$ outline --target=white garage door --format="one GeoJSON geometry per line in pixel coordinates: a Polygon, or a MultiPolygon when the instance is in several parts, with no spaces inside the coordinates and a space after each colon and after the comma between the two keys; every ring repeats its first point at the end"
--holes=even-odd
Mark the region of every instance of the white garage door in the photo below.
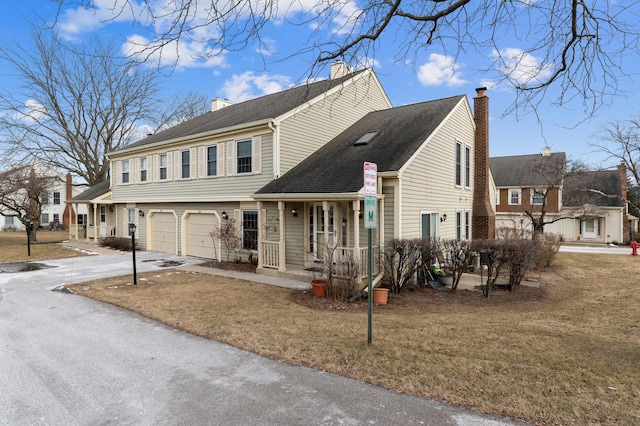
{"type": "Polygon", "coordinates": [[[187,238],[186,245],[186,255],[201,257],[211,259],[219,259],[219,242],[214,243],[214,239],[211,235],[211,232],[218,228],[218,220],[215,215],[203,213],[195,213],[188,216],[186,222],[186,234],[187,238]]]}
{"type": "Polygon", "coordinates": [[[151,250],[175,254],[177,251],[176,224],[177,224],[175,216],[171,213],[154,213],[151,217],[151,250]]]}

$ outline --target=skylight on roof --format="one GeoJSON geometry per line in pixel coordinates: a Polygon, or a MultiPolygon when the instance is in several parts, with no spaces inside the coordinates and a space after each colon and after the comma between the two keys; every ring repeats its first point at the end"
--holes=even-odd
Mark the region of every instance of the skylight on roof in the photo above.
{"type": "Polygon", "coordinates": [[[357,146],[366,145],[376,136],[378,135],[379,131],[375,131],[373,132],[367,132],[354,142],[353,146],[357,146]]]}

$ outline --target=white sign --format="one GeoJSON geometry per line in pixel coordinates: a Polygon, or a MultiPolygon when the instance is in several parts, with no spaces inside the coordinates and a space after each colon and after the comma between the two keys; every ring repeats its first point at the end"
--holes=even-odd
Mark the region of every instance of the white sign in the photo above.
{"type": "Polygon", "coordinates": [[[364,162],[364,191],[365,195],[377,195],[377,164],[368,162],[364,162]]]}
{"type": "Polygon", "coordinates": [[[370,195],[365,195],[364,206],[364,229],[376,229],[378,220],[377,215],[377,197],[370,195]]]}

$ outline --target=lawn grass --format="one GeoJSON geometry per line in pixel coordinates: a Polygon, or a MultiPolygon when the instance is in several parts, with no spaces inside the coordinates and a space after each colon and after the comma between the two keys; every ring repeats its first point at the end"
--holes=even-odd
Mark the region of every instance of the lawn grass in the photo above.
{"type": "Polygon", "coordinates": [[[42,260],[80,256],[84,254],[79,251],[75,250],[63,246],[57,243],[67,240],[69,236],[68,231],[44,231],[37,231],[37,242],[32,242],[30,246],[31,256],[28,256],[28,248],[26,232],[0,232],[0,263],[21,262],[27,261],[42,260]]]}
{"type": "Polygon", "coordinates": [[[633,278],[640,274],[640,259],[632,256],[559,253],[555,266],[540,276],[543,284],[540,288],[524,287],[513,293],[500,293],[487,300],[474,291],[462,291],[455,295],[430,289],[420,289],[392,298],[387,306],[375,306],[373,344],[367,345],[367,303],[343,304],[324,300],[320,303],[309,294],[265,285],[178,270],[171,270],[140,275],[137,288],[129,285],[131,277],[123,277],[69,286],[73,291],[130,309],[174,327],[272,358],[333,372],[401,392],[452,403],[490,414],[507,416],[539,424],[640,424],[640,326],[640,288],[633,278]]]}

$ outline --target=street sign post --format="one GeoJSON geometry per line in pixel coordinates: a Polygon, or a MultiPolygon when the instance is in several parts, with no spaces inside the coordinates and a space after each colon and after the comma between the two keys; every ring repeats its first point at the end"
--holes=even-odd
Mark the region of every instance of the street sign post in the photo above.
{"type": "Polygon", "coordinates": [[[364,226],[368,231],[368,345],[371,345],[373,333],[373,323],[372,319],[373,309],[373,281],[372,277],[373,271],[373,256],[372,229],[377,228],[378,217],[377,216],[377,163],[364,162],[364,190],[365,194],[364,207],[364,226]]]}

